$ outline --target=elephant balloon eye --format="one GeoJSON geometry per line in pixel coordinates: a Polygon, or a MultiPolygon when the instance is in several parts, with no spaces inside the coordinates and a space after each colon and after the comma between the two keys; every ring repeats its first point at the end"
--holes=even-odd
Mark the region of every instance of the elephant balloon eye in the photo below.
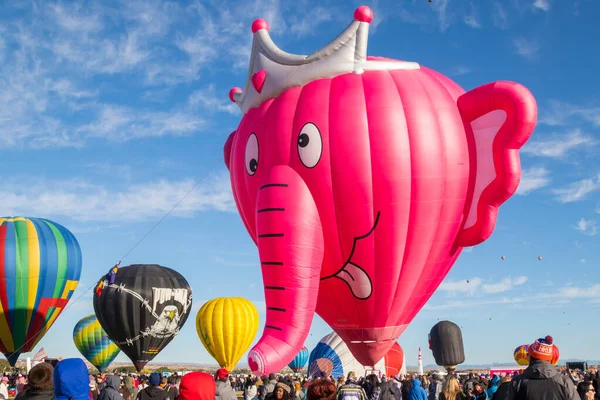
{"type": "Polygon", "coordinates": [[[250,176],[254,175],[257,171],[259,159],[259,151],[258,140],[256,134],[252,133],[248,138],[246,145],[245,154],[245,165],[247,172],[250,176]]]}
{"type": "Polygon", "coordinates": [[[308,168],[312,168],[316,166],[321,158],[323,147],[321,133],[315,124],[311,123],[306,123],[301,130],[298,136],[297,147],[298,145],[298,152],[301,162],[308,168]]]}

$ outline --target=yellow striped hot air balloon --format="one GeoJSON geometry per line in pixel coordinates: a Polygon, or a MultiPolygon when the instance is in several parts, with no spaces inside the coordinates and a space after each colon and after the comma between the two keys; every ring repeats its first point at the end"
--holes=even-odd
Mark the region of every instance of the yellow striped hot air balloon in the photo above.
{"type": "Polygon", "coordinates": [[[206,349],[222,368],[232,371],[238,362],[251,345],[257,333],[259,320],[258,312],[251,302],[243,298],[216,298],[205,303],[198,312],[196,320],[197,333],[206,349]]]}

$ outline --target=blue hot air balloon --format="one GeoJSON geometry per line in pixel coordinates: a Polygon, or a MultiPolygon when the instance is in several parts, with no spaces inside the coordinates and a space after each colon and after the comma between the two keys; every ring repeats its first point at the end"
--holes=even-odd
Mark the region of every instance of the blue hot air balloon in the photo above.
{"type": "Polygon", "coordinates": [[[307,347],[303,346],[299,353],[296,356],[288,365],[290,369],[291,369],[295,372],[299,372],[303,369],[307,362],[309,357],[309,353],[307,347]]]}
{"type": "MultiPolygon", "coordinates": [[[[344,341],[334,332],[322,338],[310,354],[308,370],[309,375],[315,377],[322,374],[336,378],[342,376],[346,376],[348,372],[353,371],[359,376],[364,376],[367,370],[355,358],[344,341]]],[[[383,359],[374,366],[373,370],[384,371],[385,367],[383,359]]]]}

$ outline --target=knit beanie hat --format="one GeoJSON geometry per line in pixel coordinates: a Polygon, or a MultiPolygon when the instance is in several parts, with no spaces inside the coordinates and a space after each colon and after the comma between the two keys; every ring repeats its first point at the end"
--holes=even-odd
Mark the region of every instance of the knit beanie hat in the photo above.
{"type": "Polygon", "coordinates": [[[531,357],[535,359],[540,360],[551,362],[553,358],[553,338],[549,335],[544,338],[539,338],[533,343],[529,346],[528,352],[531,357]]]}

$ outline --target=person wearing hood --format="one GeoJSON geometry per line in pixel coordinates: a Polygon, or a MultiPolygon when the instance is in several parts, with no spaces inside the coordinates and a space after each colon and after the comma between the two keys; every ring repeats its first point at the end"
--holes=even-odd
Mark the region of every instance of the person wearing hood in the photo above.
{"type": "Polygon", "coordinates": [[[507,400],[508,398],[508,394],[510,386],[510,383],[512,378],[510,374],[507,374],[501,378],[501,382],[497,390],[494,395],[493,399],[496,400],[507,400]]]}
{"type": "Polygon", "coordinates": [[[161,376],[158,372],[154,372],[149,375],[148,382],[149,386],[139,392],[137,396],[136,400],[175,400],[169,397],[169,393],[165,392],[160,386],[161,380],[161,376]]]}
{"type": "Polygon", "coordinates": [[[237,400],[237,396],[236,393],[229,383],[228,379],[229,373],[226,368],[221,368],[215,373],[216,389],[215,400],[237,400]]]}
{"type": "Polygon", "coordinates": [[[537,339],[528,349],[530,363],[523,373],[514,378],[509,388],[509,392],[508,396],[509,400],[519,400],[523,399],[530,400],[556,399],[577,400],[579,396],[573,384],[568,377],[562,374],[551,362],[553,355],[553,339],[550,335],[543,338],[537,339]]]}
{"type": "Polygon", "coordinates": [[[124,400],[120,393],[121,382],[121,378],[117,375],[106,375],[106,385],[101,391],[98,397],[98,400],[124,400]]]}
{"type": "Polygon", "coordinates": [[[28,378],[28,383],[16,397],[20,400],[51,400],[54,398],[53,375],[54,367],[49,363],[44,362],[36,365],[29,371],[28,378]]]}
{"type": "Polygon", "coordinates": [[[271,393],[275,390],[275,386],[276,386],[278,382],[276,378],[275,374],[271,373],[268,377],[268,381],[264,386],[264,394],[265,396],[271,393]]]}
{"type": "Polygon", "coordinates": [[[269,400],[290,400],[292,396],[291,395],[291,387],[287,384],[283,382],[278,382],[273,392],[267,395],[266,399],[269,400]]]}
{"type": "Polygon", "coordinates": [[[412,381],[412,385],[409,391],[409,395],[408,396],[409,400],[428,400],[427,397],[427,393],[423,387],[421,382],[418,378],[414,378],[412,381]]]}
{"type": "Polygon", "coordinates": [[[442,384],[443,386],[442,380],[438,374],[433,374],[431,382],[430,382],[428,399],[431,400],[439,400],[440,394],[442,390],[442,384]]]}
{"type": "Polygon", "coordinates": [[[175,400],[215,400],[216,388],[215,382],[212,376],[203,372],[192,372],[183,376],[180,383],[179,390],[179,395],[175,400]]]}
{"type": "Polygon", "coordinates": [[[257,385],[253,382],[251,381],[247,381],[245,386],[244,393],[244,399],[247,400],[258,400],[258,389],[257,385]]]}
{"type": "Polygon", "coordinates": [[[124,400],[135,400],[139,391],[138,390],[135,384],[135,383],[134,379],[130,376],[125,376],[123,379],[124,386],[123,387],[121,393],[124,400]]]}
{"type": "Polygon", "coordinates": [[[53,375],[53,383],[55,400],[89,400],[90,389],[89,384],[89,375],[88,370],[83,360],[76,358],[69,358],[58,362],[54,368],[53,375]]]}
{"type": "Polygon", "coordinates": [[[494,375],[490,382],[487,392],[487,396],[489,399],[493,399],[498,389],[500,381],[500,377],[496,375],[494,375]]]}

